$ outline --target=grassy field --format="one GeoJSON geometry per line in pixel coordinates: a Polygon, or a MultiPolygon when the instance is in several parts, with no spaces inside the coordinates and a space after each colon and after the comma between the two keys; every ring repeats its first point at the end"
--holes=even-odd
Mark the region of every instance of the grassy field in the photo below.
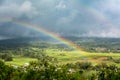
{"type": "Polygon", "coordinates": [[[112,57],[116,60],[120,60],[120,54],[118,53],[92,53],[81,51],[63,51],[51,50],[47,50],[46,53],[50,56],[57,58],[60,64],[63,63],[61,64],[68,63],[83,62],[92,62],[93,66],[94,65],[101,63],[105,63],[109,65],[112,64],[114,64],[120,67],[120,64],[116,63],[111,60],[108,60],[109,57],[112,57]]]}
{"type": "Polygon", "coordinates": [[[11,65],[20,65],[18,66],[24,65],[24,64],[29,62],[32,61],[37,61],[37,59],[33,58],[21,57],[15,57],[14,56],[13,61],[9,61],[5,62],[6,64],[11,65]]]}
{"type": "MultiPolygon", "coordinates": [[[[77,62],[90,62],[94,65],[101,63],[103,63],[103,62],[110,65],[112,64],[116,65],[120,67],[120,64],[118,63],[113,62],[115,61],[110,60],[108,60],[109,57],[113,57],[114,59],[115,60],[120,60],[120,54],[118,53],[92,53],[81,51],[63,51],[51,49],[47,49],[46,52],[47,55],[53,57],[57,58],[58,60],[58,64],[74,63],[77,62]]],[[[37,61],[38,60],[34,58],[20,57],[16,57],[16,55],[13,59],[13,61],[6,62],[6,64],[10,65],[8,64],[17,65],[22,65],[27,62],[33,61],[37,61]]]]}

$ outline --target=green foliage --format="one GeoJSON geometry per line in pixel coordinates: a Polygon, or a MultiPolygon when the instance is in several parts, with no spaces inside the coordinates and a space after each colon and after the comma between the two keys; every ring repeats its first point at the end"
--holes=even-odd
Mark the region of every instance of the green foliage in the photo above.
{"type": "Polygon", "coordinates": [[[113,62],[114,62],[118,64],[120,63],[120,57],[116,58],[111,56],[106,59],[113,62]]]}
{"type": "Polygon", "coordinates": [[[4,60],[5,61],[12,61],[12,59],[13,61],[12,54],[8,53],[1,53],[0,56],[0,58],[4,60]]]}
{"type": "Polygon", "coordinates": [[[98,79],[101,80],[119,80],[120,78],[119,74],[120,76],[120,69],[119,71],[117,70],[105,69],[100,71],[99,71],[98,75],[98,79]]]}
{"type": "Polygon", "coordinates": [[[111,65],[110,66],[102,64],[101,65],[97,65],[99,69],[95,68],[93,67],[95,66],[91,66],[89,62],[85,63],[80,63],[78,62],[75,64],[70,63],[72,64],[61,65],[49,64],[51,62],[45,61],[47,62],[40,62],[42,61],[36,62],[30,62],[30,65],[28,66],[24,66],[20,67],[20,66],[16,68],[12,66],[8,66],[2,61],[0,61],[0,80],[119,80],[120,78],[120,69],[118,67],[111,65]],[[97,71],[94,73],[90,73],[92,74],[88,73],[90,74],[88,75],[85,74],[89,72],[87,71],[94,71],[92,70],[97,71]],[[76,66],[77,64],[77,68],[76,66]]]}
{"type": "MultiPolygon", "coordinates": [[[[120,79],[119,74],[120,76],[120,70],[117,66],[113,65],[108,65],[109,62],[113,62],[114,64],[118,64],[120,63],[119,54],[107,53],[109,54],[103,53],[95,53],[87,54],[86,56],[82,56],[84,55],[84,52],[80,51],[74,51],[63,44],[55,44],[47,42],[33,42],[29,44],[25,44],[19,45],[14,43],[13,45],[9,44],[8,46],[8,43],[1,46],[0,47],[0,58],[6,62],[7,63],[6,61],[9,61],[9,65],[6,65],[4,62],[0,61],[0,80],[118,80],[120,79]],[[17,64],[15,65],[21,64],[19,65],[26,63],[24,62],[29,62],[30,65],[26,66],[14,66],[11,64],[17,64]],[[100,58],[105,57],[105,58],[106,59],[104,60],[98,59],[100,58]],[[14,56],[13,61],[11,61],[12,59],[12,55],[14,56]],[[94,59],[93,62],[94,62],[92,65],[92,59],[94,59]],[[101,62],[105,62],[101,64],[98,63],[101,62]],[[90,59],[90,63],[85,61],[89,61],[90,59]],[[106,58],[107,56],[108,58],[107,60],[106,58]],[[18,56],[20,57],[15,57],[18,56]]],[[[115,44],[113,49],[110,43],[109,45],[110,42],[114,43],[114,41],[107,42],[101,40],[99,41],[95,39],[93,40],[91,40],[91,39],[87,41],[79,42],[79,40],[75,40],[76,43],[86,50],[92,52],[119,52],[119,46],[115,46],[115,44]]],[[[117,43],[120,41],[118,40],[116,43],[117,43]]]]}
{"type": "Polygon", "coordinates": [[[82,69],[90,69],[92,65],[90,62],[77,62],[76,65],[77,68],[82,69]]]}

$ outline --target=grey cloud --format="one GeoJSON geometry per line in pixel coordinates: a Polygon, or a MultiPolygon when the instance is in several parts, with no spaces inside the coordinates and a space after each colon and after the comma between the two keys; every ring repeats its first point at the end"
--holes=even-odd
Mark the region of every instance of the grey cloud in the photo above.
{"type": "MultiPolygon", "coordinates": [[[[119,12],[116,12],[120,9],[118,5],[120,1],[116,0],[102,0],[98,1],[94,0],[36,0],[38,1],[32,0],[7,0],[1,5],[0,10],[0,17],[10,17],[10,18],[22,21],[26,21],[26,22],[34,24],[42,27],[48,30],[62,35],[67,34],[71,35],[75,34],[76,35],[87,36],[91,36],[110,37],[120,37],[120,35],[118,35],[120,31],[119,25],[118,23],[120,19],[119,12]],[[111,24],[109,25],[101,19],[97,19],[99,18],[97,16],[102,16],[100,15],[104,16],[111,24]],[[89,11],[89,7],[91,10],[91,8],[101,14],[102,15],[97,14],[97,15],[94,15],[97,13],[93,13],[89,11]],[[116,16],[117,18],[114,17],[116,16]]],[[[15,35],[10,32],[16,33],[16,36],[26,35],[24,36],[33,35],[31,34],[35,35],[39,34],[35,32],[27,29],[25,29],[18,25],[7,23],[2,23],[7,27],[1,28],[0,26],[0,35],[12,36],[15,35]],[[17,27],[12,27],[12,26],[16,26],[17,27]],[[9,26],[11,27],[8,28],[8,25],[9,26]]]]}
{"type": "Polygon", "coordinates": [[[30,18],[31,18],[36,15],[38,14],[38,13],[35,7],[33,7],[31,2],[29,1],[24,1],[21,5],[17,3],[13,2],[14,3],[9,3],[8,5],[8,3],[0,6],[0,17],[10,17],[15,18],[13,17],[17,18],[16,17],[18,18],[22,15],[24,14],[25,15],[30,18]]]}
{"type": "MultiPolygon", "coordinates": [[[[104,37],[120,37],[119,33],[120,31],[119,21],[120,19],[120,8],[119,4],[120,6],[120,1],[118,0],[99,0],[101,1],[96,1],[98,2],[93,4],[95,5],[92,5],[93,8],[104,17],[102,23],[104,26],[104,28],[99,30],[100,31],[101,31],[100,35],[104,37]]],[[[97,26],[100,27],[102,26],[97,26]]],[[[95,34],[97,33],[92,33],[95,34]]]]}
{"type": "Polygon", "coordinates": [[[3,4],[4,0],[0,0],[0,5],[3,4]]]}

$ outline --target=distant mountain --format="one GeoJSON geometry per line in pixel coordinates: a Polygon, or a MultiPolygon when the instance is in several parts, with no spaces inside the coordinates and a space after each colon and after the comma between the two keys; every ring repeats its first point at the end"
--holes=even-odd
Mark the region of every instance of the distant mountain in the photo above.
{"type": "MultiPolygon", "coordinates": [[[[4,39],[0,40],[0,44],[8,44],[21,43],[27,43],[31,42],[44,41],[52,41],[53,42],[58,41],[50,37],[45,36],[47,37],[40,36],[42,37],[24,37],[14,38],[4,39]]],[[[104,41],[109,42],[107,41],[112,42],[117,42],[115,41],[119,42],[120,40],[120,38],[107,38],[93,37],[83,37],[69,36],[63,36],[63,38],[67,39],[74,42],[77,41],[86,41],[84,42],[89,41],[90,42],[91,41],[104,42],[104,41]]]]}
{"type": "Polygon", "coordinates": [[[47,37],[21,37],[19,38],[14,38],[8,39],[0,40],[0,44],[8,44],[21,43],[26,43],[38,41],[46,41],[53,40],[51,38],[47,37]]]}

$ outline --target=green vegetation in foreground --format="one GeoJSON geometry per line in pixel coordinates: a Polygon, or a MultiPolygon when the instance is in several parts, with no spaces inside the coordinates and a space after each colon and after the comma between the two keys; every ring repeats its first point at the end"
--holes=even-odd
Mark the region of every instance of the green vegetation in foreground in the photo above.
{"type": "Polygon", "coordinates": [[[52,63],[51,61],[52,59],[50,60],[44,56],[46,58],[42,59],[38,59],[37,63],[36,61],[33,61],[29,63],[31,64],[24,66],[26,65],[22,66],[9,66],[4,63],[5,62],[0,61],[0,80],[120,80],[120,68],[116,67],[118,66],[112,65],[108,65],[103,63],[95,66],[91,65],[91,63],[89,62],[76,62],[75,64],[71,63],[58,65],[52,63]]]}
{"type": "MultiPolygon", "coordinates": [[[[73,51],[73,49],[69,48],[64,45],[60,44],[46,43],[46,40],[45,42],[25,44],[23,42],[21,45],[21,41],[20,39],[20,44],[16,43],[15,44],[13,40],[14,45],[10,43],[10,44],[5,41],[5,43],[1,42],[0,49],[0,58],[6,62],[0,61],[0,80],[120,80],[120,55],[119,43],[117,47],[114,47],[114,49],[108,48],[109,46],[112,47],[112,45],[109,45],[109,42],[107,48],[103,48],[105,47],[103,44],[103,47],[96,44],[95,49],[90,47],[90,45],[86,44],[88,47],[85,48],[87,49],[83,49],[89,52],[79,51],[73,51]],[[99,49],[99,50],[104,49],[106,50],[104,51],[95,51],[99,49]],[[27,66],[23,64],[28,63],[29,61],[29,63],[27,66]]],[[[101,44],[101,40],[99,43],[101,44]]],[[[78,45],[82,46],[79,44],[78,44],[78,45]]]]}
{"type": "Polygon", "coordinates": [[[35,58],[22,57],[15,57],[14,56],[13,61],[6,61],[5,63],[8,65],[19,65],[20,66],[31,61],[37,61],[37,59],[35,58]]]}
{"type": "Polygon", "coordinates": [[[120,54],[110,53],[90,53],[82,51],[70,51],[54,49],[49,49],[41,50],[37,48],[31,48],[30,51],[31,53],[27,56],[22,57],[15,55],[17,56],[13,56],[13,61],[5,61],[6,65],[2,62],[0,62],[1,66],[0,68],[0,72],[2,73],[0,76],[0,80],[39,80],[55,80],[53,79],[60,80],[119,80],[120,68],[120,54]],[[29,65],[27,66],[23,65],[26,63],[28,63],[29,61],[29,65]],[[9,65],[15,65],[13,66],[7,66],[9,65]],[[32,51],[35,50],[36,50],[36,52],[32,51]],[[34,58],[29,58],[32,57],[34,58]],[[18,67],[15,66],[17,65],[18,67]]]}

